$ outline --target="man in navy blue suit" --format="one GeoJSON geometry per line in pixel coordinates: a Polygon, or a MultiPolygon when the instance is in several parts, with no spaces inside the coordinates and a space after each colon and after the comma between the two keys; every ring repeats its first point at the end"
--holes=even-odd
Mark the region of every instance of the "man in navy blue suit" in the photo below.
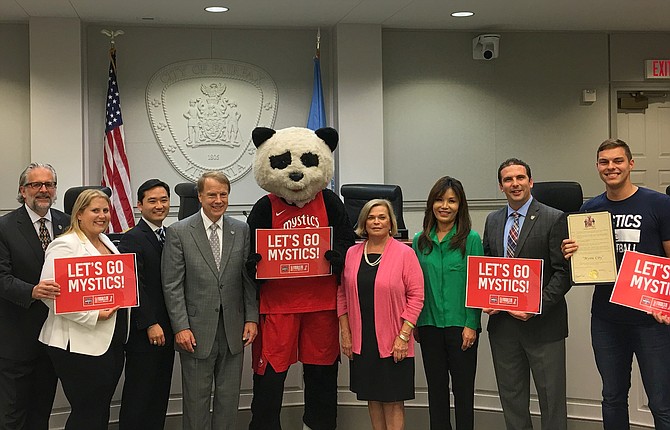
{"type": "Polygon", "coordinates": [[[121,252],[136,254],[140,307],[132,309],[130,334],[126,347],[125,381],[123,391],[119,425],[120,430],[144,430],[163,429],[169,396],[174,358],[173,335],[163,295],[161,272],[161,259],[165,233],[163,223],[168,214],[170,205],[170,190],[167,184],[157,179],[151,179],[139,186],[137,194],[138,201],[137,206],[143,216],[136,226],[124,234],[118,247],[121,252]]]}

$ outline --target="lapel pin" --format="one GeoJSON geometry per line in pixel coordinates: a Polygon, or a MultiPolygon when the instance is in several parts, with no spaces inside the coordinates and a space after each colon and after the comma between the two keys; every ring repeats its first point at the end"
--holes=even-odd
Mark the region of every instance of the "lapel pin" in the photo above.
{"type": "Polygon", "coordinates": [[[532,220],[534,220],[536,216],[535,215],[531,215],[530,218],[532,220]]]}
{"type": "Polygon", "coordinates": [[[230,233],[234,235],[235,233],[235,231],[231,231],[230,233]]]}

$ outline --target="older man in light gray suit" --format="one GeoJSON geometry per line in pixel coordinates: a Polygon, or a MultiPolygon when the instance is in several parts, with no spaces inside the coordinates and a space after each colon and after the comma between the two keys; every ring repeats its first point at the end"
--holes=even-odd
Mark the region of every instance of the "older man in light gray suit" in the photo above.
{"type": "Polygon", "coordinates": [[[249,230],[247,224],[223,215],[227,208],[231,182],[221,172],[205,172],[197,182],[198,195],[202,208],[199,212],[170,226],[167,231],[162,260],[162,271],[164,295],[175,337],[175,349],[180,352],[183,393],[183,428],[189,430],[234,429],[237,415],[244,347],[252,343],[257,333],[258,309],[254,284],[247,276],[243,263],[249,252],[249,230]],[[215,386],[212,417],[209,414],[211,389],[213,381],[215,386]]]}

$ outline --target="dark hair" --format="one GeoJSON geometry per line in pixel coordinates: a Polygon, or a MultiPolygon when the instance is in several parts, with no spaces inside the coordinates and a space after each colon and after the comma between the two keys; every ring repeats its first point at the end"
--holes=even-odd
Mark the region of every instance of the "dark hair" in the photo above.
{"type": "Polygon", "coordinates": [[[501,173],[503,169],[509,166],[515,165],[519,165],[525,168],[528,179],[532,179],[531,170],[529,165],[523,161],[517,158],[510,158],[501,163],[498,169],[498,181],[502,186],[502,177],[501,173]]]}
{"type": "Polygon", "coordinates": [[[628,161],[632,160],[632,154],[629,145],[625,141],[618,139],[607,139],[599,145],[596,155],[598,160],[599,152],[606,150],[617,148],[623,148],[626,155],[628,159],[628,161]]]}
{"type": "Polygon", "coordinates": [[[226,175],[222,172],[218,171],[205,171],[199,178],[197,182],[197,188],[198,194],[202,194],[204,190],[205,179],[212,179],[222,184],[227,186],[229,194],[231,190],[230,182],[226,175]]]}
{"type": "Polygon", "coordinates": [[[161,187],[165,189],[169,198],[170,196],[170,188],[168,184],[158,179],[150,179],[146,181],[138,188],[137,193],[138,202],[143,202],[144,196],[147,191],[153,188],[157,187],[161,187]]]}
{"type": "Polygon", "coordinates": [[[437,180],[430,191],[427,200],[423,222],[423,230],[418,240],[418,249],[426,255],[432,251],[433,243],[429,236],[431,231],[438,222],[433,211],[433,205],[438,198],[446,193],[447,190],[451,189],[458,199],[459,205],[455,223],[457,229],[456,234],[452,237],[449,245],[451,249],[460,249],[463,256],[465,256],[467,238],[471,230],[472,225],[466,195],[462,183],[457,179],[447,176],[445,176],[437,180]]]}

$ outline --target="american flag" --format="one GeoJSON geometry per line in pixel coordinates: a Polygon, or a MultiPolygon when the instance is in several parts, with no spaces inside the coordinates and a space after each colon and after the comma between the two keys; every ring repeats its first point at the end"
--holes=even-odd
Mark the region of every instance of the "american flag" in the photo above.
{"type": "Polygon", "coordinates": [[[112,197],[111,218],[109,230],[113,233],[119,233],[127,230],[135,225],[131,195],[129,166],[125,150],[123,125],[120,102],[119,91],[116,73],[116,53],[114,47],[110,52],[110,61],[106,107],[104,149],[104,160],[102,185],[110,187],[112,191],[112,197]]]}

